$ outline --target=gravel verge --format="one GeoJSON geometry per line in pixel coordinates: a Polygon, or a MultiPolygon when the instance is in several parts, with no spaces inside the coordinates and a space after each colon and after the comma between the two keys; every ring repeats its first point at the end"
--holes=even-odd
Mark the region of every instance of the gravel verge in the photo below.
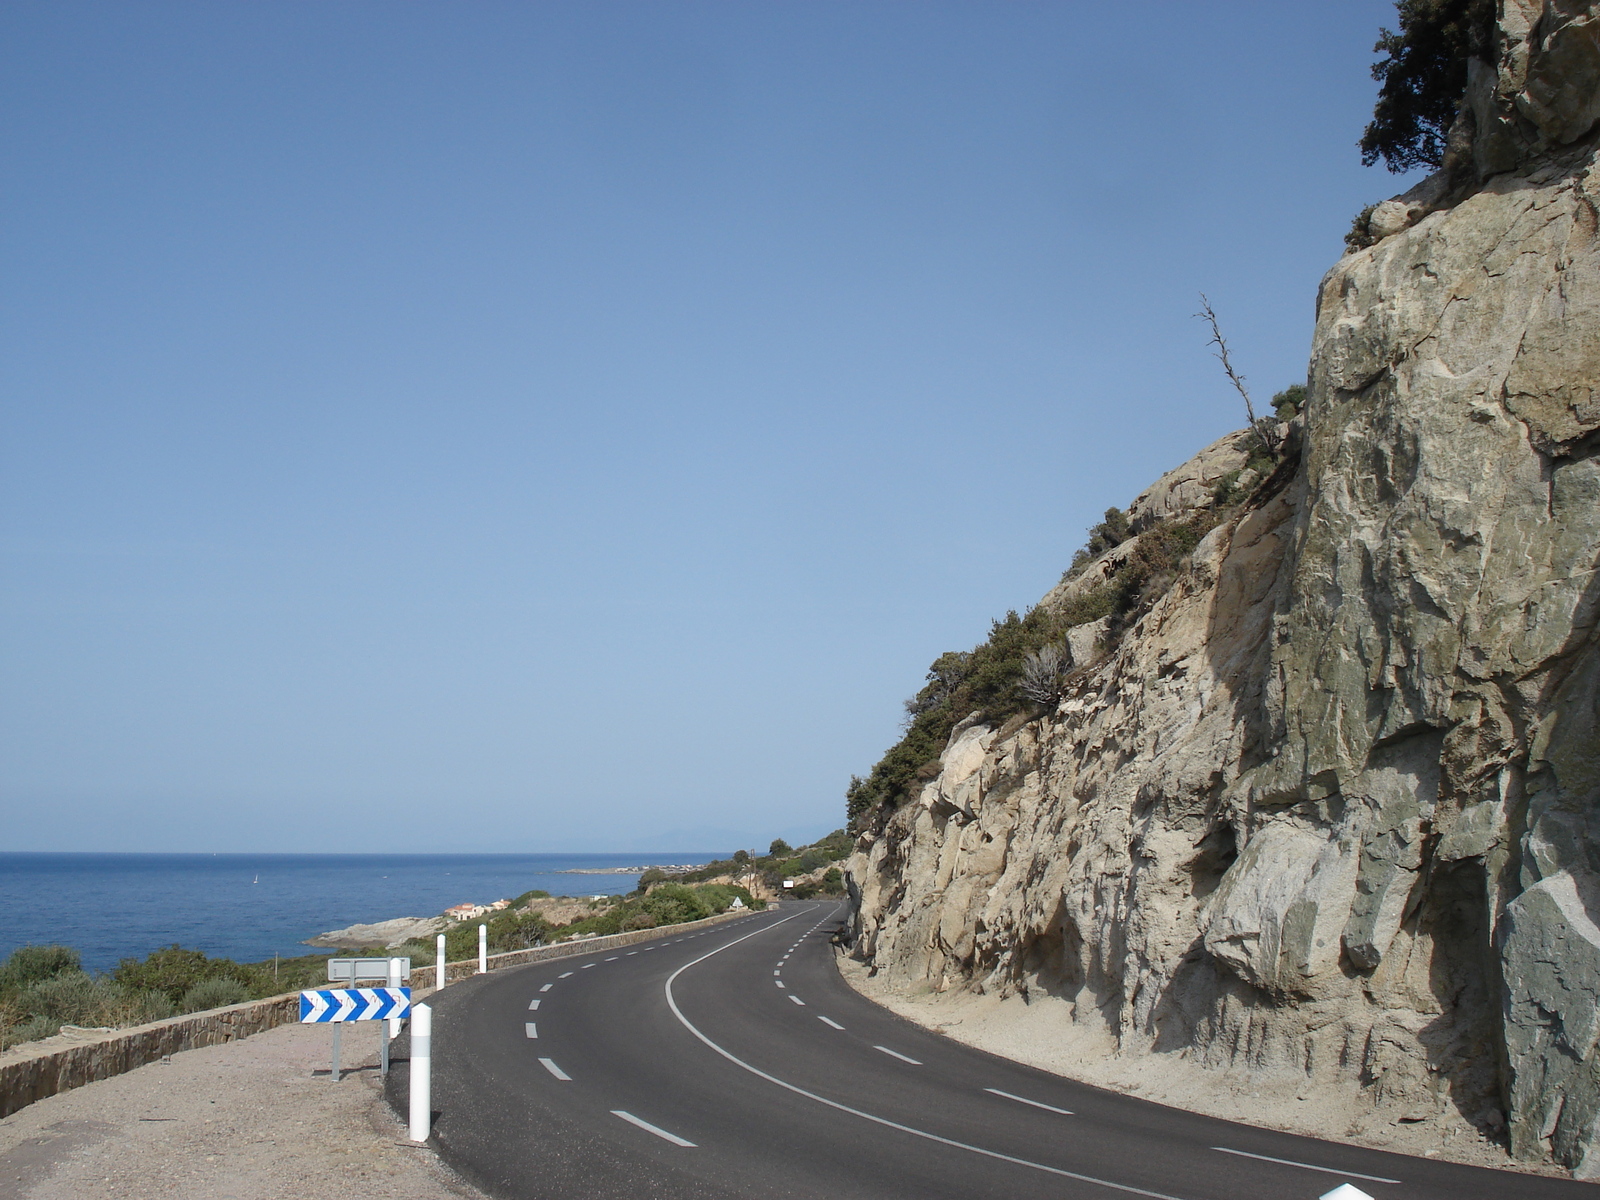
{"type": "Polygon", "coordinates": [[[377,1067],[377,1027],[363,1022],[343,1033],[344,1078],[336,1085],[329,1078],[330,1031],[327,1026],[287,1025],[231,1043],[188,1051],[118,1076],[46,1098],[0,1120],[0,1200],[348,1200],[352,1194],[382,1195],[387,1200],[440,1200],[482,1197],[441,1163],[430,1148],[414,1146],[382,1098],[377,1067]]]}

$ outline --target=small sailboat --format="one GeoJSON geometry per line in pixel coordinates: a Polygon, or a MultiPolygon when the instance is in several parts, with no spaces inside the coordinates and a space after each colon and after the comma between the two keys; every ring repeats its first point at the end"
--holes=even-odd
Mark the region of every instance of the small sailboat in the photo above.
{"type": "Polygon", "coordinates": [[[252,881],[253,884],[259,884],[259,874],[256,874],[252,881]]]}

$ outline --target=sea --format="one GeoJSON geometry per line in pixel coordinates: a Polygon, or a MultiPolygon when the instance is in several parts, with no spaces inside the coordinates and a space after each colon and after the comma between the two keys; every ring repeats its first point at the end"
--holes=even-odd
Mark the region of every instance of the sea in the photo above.
{"type": "Polygon", "coordinates": [[[487,903],[538,888],[556,895],[596,896],[626,893],[636,887],[640,868],[650,865],[693,865],[710,861],[718,855],[559,854],[399,855],[34,853],[0,852],[0,958],[26,944],[64,944],[79,951],[86,971],[112,970],[120,959],[174,944],[247,963],[324,952],[303,944],[308,937],[350,925],[410,916],[431,916],[460,903],[487,903]],[[575,874],[570,872],[629,867],[625,873],[575,874]]]}

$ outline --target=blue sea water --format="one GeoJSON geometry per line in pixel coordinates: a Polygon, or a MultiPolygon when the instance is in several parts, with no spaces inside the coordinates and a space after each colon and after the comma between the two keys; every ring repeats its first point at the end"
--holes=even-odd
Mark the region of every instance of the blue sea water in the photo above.
{"type": "Polygon", "coordinates": [[[637,866],[652,861],[682,864],[709,862],[715,855],[560,854],[534,855],[381,855],[0,853],[0,957],[25,944],[59,943],[77,948],[88,971],[109,970],[124,956],[139,956],[172,943],[245,962],[317,952],[302,942],[318,933],[354,924],[407,916],[430,916],[463,902],[486,903],[539,888],[556,895],[620,894],[636,887],[638,874],[575,875],[561,873],[577,869],[637,866]]]}

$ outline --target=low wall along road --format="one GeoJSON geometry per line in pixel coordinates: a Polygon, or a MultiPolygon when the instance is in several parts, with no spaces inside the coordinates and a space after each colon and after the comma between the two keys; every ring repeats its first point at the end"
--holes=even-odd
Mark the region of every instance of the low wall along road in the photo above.
{"type": "MultiPolygon", "coordinates": [[[[45,1049],[25,1045],[0,1055],[0,1119],[40,1099],[138,1068],[182,1051],[234,1041],[299,1019],[299,991],[275,997],[182,1016],[124,1030],[90,1035],[88,1040],[61,1046],[56,1038],[45,1049]]],[[[490,970],[590,953],[713,925],[748,914],[742,909],[697,921],[539,947],[489,956],[490,970]]],[[[413,968],[410,985],[418,991],[435,989],[435,967],[413,968]]],[[[477,959],[447,963],[446,982],[477,974],[477,959]]]]}

